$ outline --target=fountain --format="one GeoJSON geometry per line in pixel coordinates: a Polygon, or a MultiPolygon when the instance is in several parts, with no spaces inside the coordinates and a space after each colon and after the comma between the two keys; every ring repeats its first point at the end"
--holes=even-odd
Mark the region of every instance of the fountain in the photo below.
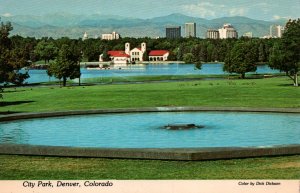
{"type": "Polygon", "coordinates": [[[192,123],[187,123],[189,124],[169,124],[163,127],[166,129],[171,130],[187,130],[192,129],[203,128],[205,127],[201,125],[197,125],[192,123]]]}
{"type": "Polygon", "coordinates": [[[233,107],[228,110],[209,112],[204,108],[173,107],[168,108],[119,109],[111,110],[76,111],[45,113],[19,114],[7,115],[0,117],[0,154],[44,155],[57,156],[107,157],[114,158],[164,159],[175,160],[198,160],[261,156],[287,155],[300,154],[299,126],[300,122],[298,110],[284,111],[290,113],[279,113],[275,110],[265,109],[260,112],[241,112],[237,108],[235,113],[233,107]]]}

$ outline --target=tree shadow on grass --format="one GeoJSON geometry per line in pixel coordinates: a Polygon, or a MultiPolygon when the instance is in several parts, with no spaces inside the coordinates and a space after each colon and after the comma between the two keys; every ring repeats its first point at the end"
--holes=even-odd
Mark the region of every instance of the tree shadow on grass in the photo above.
{"type": "Polygon", "coordinates": [[[36,102],[34,101],[13,101],[9,102],[0,102],[0,107],[8,106],[17,105],[29,103],[36,102]]]}
{"type": "Polygon", "coordinates": [[[1,112],[0,110],[0,115],[6,115],[18,113],[22,113],[21,112],[15,111],[7,111],[1,112]]]}
{"type": "Polygon", "coordinates": [[[1,93],[11,93],[20,92],[24,92],[26,90],[5,90],[1,93]]]}
{"type": "Polygon", "coordinates": [[[276,86],[287,87],[293,87],[295,86],[291,83],[289,84],[279,84],[276,86]]]}

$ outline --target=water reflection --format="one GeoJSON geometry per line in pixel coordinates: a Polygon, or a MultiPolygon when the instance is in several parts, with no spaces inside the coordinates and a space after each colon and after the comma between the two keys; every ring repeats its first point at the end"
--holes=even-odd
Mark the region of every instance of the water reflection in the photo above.
{"type": "MultiPolygon", "coordinates": [[[[104,77],[117,77],[138,76],[143,76],[166,75],[198,75],[196,74],[203,75],[217,75],[228,74],[223,71],[223,64],[202,64],[201,70],[195,69],[195,64],[137,64],[135,65],[129,65],[125,67],[118,68],[106,70],[89,70],[85,68],[81,68],[81,74],[82,72],[81,78],[83,79],[87,78],[104,77]]],[[[35,83],[42,82],[55,81],[56,79],[47,75],[46,70],[30,70],[29,72],[30,78],[26,80],[29,83],[35,83]]],[[[277,73],[280,71],[270,69],[267,65],[263,65],[257,67],[256,73],[277,73]]]]}
{"type": "Polygon", "coordinates": [[[27,144],[29,137],[29,136],[26,130],[22,129],[22,124],[17,122],[15,126],[10,128],[4,127],[2,126],[4,125],[0,125],[0,143],[5,144],[16,143],[16,142],[20,144],[27,144]]]}

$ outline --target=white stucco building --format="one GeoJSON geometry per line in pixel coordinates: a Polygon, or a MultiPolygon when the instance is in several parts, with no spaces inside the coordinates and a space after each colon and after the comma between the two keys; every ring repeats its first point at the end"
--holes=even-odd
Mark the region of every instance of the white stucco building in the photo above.
{"type": "Polygon", "coordinates": [[[168,60],[169,52],[168,50],[152,50],[151,52],[150,50],[149,57],[149,61],[166,61],[168,60]]]}
{"type": "Polygon", "coordinates": [[[125,44],[125,53],[128,53],[129,50],[129,53],[131,62],[142,61],[143,61],[143,56],[146,51],[146,43],[142,42],[144,43],[142,43],[140,48],[135,48],[131,50],[130,49],[130,44],[128,43],[125,44]]]}
{"type": "MultiPolygon", "coordinates": [[[[143,58],[144,55],[147,51],[145,42],[143,42],[142,44],[141,42],[141,47],[137,47],[132,49],[130,47],[130,43],[125,43],[125,49],[124,51],[120,50],[112,50],[107,52],[108,56],[109,54],[110,59],[113,64],[124,64],[140,62],[144,61],[143,58]]],[[[149,61],[164,61],[168,60],[169,52],[168,50],[153,50],[149,52],[149,61]]],[[[99,62],[103,62],[103,55],[102,53],[99,57],[99,62]]]]}
{"type": "Polygon", "coordinates": [[[223,27],[218,30],[219,32],[219,38],[221,39],[234,38],[238,38],[238,34],[234,27],[230,24],[224,24],[223,27]]]}
{"type": "MultiPolygon", "coordinates": [[[[138,48],[130,49],[130,43],[126,43],[125,45],[125,49],[124,51],[120,50],[112,50],[107,52],[113,64],[127,64],[127,63],[143,61],[143,56],[146,51],[146,43],[143,42],[141,45],[141,48],[138,48]]],[[[102,62],[103,62],[103,55],[102,53],[99,57],[99,61],[102,62]]]]}

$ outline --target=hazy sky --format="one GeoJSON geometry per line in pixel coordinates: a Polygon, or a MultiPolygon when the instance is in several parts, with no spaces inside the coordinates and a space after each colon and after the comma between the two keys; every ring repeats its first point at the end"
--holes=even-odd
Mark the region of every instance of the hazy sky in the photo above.
{"type": "Polygon", "coordinates": [[[86,15],[93,14],[116,15],[138,18],[149,18],[167,15],[173,13],[181,13],[186,15],[205,18],[209,19],[227,16],[244,16],[255,19],[270,20],[284,18],[300,18],[300,0],[0,0],[0,15],[4,16],[19,15],[41,15],[51,13],[56,13],[60,12],[76,14],[82,14],[86,15]]]}

